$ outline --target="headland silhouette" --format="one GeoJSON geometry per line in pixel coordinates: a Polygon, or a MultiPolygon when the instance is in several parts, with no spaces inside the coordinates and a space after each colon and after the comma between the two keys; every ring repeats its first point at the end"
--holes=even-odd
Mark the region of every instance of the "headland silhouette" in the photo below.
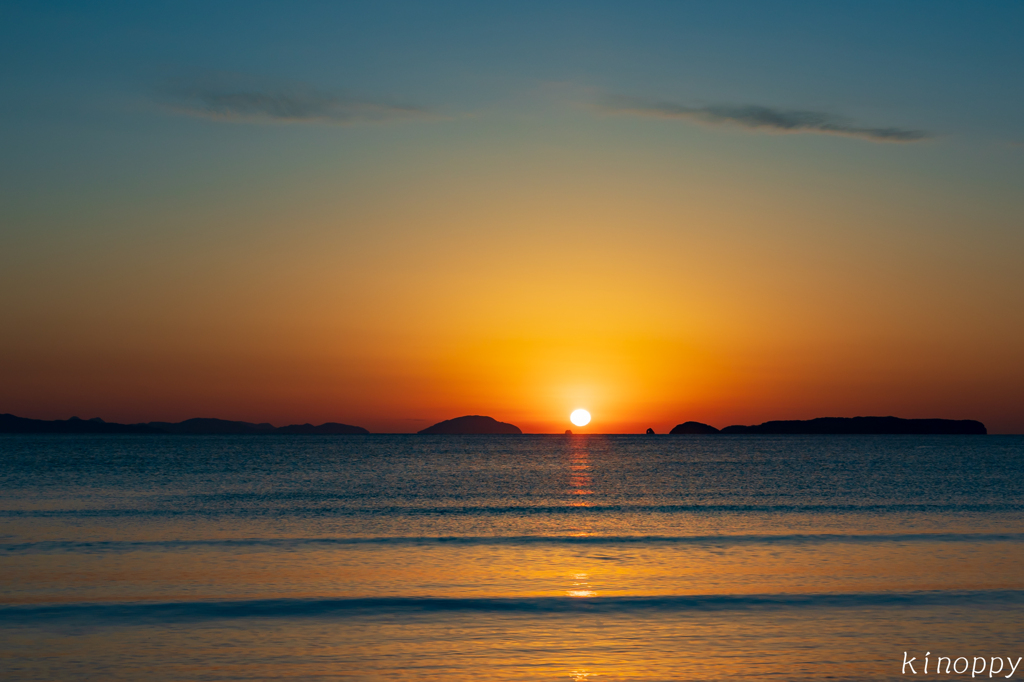
{"type": "Polygon", "coordinates": [[[985,435],[988,431],[982,422],[972,420],[924,419],[905,419],[888,416],[884,417],[861,417],[845,418],[833,417],[799,420],[771,421],[752,426],[734,425],[719,430],[712,426],[692,421],[679,424],[671,430],[670,434],[776,435],[985,435]]]}

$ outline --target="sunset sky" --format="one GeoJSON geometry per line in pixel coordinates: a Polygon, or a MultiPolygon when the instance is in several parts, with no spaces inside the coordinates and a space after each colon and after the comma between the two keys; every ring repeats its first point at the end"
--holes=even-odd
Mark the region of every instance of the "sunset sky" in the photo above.
{"type": "Polygon", "coordinates": [[[486,414],[533,432],[562,432],[578,406],[594,415],[584,433],[662,431],[689,419],[721,426],[824,416],[886,415],[982,420],[992,433],[1024,430],[1024,3],[601,3],[87,3],[0,3],[0,412],[44,419],[79,417],[125,422],[211,417],[282,424],[337,421],[383,432],[409,432],[461,414],[486,414]]]}

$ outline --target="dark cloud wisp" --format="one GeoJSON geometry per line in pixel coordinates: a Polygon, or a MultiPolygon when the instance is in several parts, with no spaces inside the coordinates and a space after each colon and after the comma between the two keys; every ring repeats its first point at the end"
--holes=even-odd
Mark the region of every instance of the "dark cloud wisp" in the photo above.
{"type": "Polygon", "coordinates": [[[301,123],[344,124],[422,117],[428,114],[421,108],[384,102],[353,98],[300,85],[280,87],[253,84],[209,83],[178,83],[166,87],[165,94],[170,98],[169,107],[178,113],[226,121],[277,123],[301,123]]]}
{"type": "Polygon", "coordinates": [[[924,131],[890,127],[865,127],[856,125],[841,117],[821,112],[794,110],[783,110],[754,105],[733,106],[727,105],[716,105],[700,107],[688,107],[668,102],[652,102],[626,97],[608,97],[600,108],[611,112],[715,124],[732,124],[750,129],[784,133],[796,133],[800,132],[854,137],[875,142],[907,143],[928,139],[933,136],[924,131]]]}

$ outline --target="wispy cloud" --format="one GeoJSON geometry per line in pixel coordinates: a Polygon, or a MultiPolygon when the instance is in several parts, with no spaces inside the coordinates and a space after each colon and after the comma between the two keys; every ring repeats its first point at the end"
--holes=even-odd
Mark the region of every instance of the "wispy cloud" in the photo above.
{"type": "Polygon", "coordinates": [[[750,129],[782,133],[812,133],[853,137],[874,142],[907,143],[929,139],[933,136],[925,131],[891,127],[866,127],[857,125],[842,117],[827,113],[801,110],[785,110],[755,105],[715,105],[699,107],[688,107],[670,102],[655,102],[621,96],[606,97],[599,107],[606,111],[625,114],[672,119],[710,124],[731,124],[750,129]]]}
{"type": "Polygon", "coordinates": [[[169,83],[162,89],[169,109],[177,113],[225,121],[275,123],[350,124],[364,122],[376,122],[429,116],[426,110],[413,106],[351,97],[340,93],[320,90],[304,84],[267,84],[241,78],[216,77],[189,81],[177,80],[169,83]]]}

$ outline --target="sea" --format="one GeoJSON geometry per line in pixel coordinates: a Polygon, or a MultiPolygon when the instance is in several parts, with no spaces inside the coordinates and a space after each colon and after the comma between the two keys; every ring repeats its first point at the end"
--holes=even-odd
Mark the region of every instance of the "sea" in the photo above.
{"type": "Polygon", "coordinates": [[[288,436],[0,435],[0,679],[37,681],[406,680],[468,681],[539,680],[854,680],[1024,678],[1024,661],[1011,673],[1011,665],[1024,655],[1024,436],[288,436]]]}

